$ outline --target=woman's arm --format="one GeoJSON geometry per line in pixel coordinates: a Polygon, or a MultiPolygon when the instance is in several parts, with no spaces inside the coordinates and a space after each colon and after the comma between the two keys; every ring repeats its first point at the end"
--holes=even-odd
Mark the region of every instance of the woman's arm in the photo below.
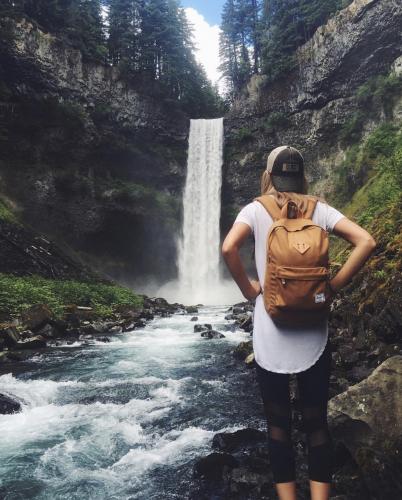
{"type": "Polygon", "coordinates": [[[351,281],[352,279],[363,266],[373,252],[376,246],[376,243],[373,237],[364,229],[355,223],[345,217],[336,224],[333,230],[333,233],[351,243],[355,247],[344,264],[334,278],[330,281],[330,286],[335,292],[338,291],[351,281]]]}
{"type": "Polygon", "coordinates": [[[258,281],[252,280],[250,282],[243,265],[239,253],[239,249],[247,238],[251,233],[251,229],[248,224],[241,222],[236,222],[232,227],[225,239],[222,246],[222,254],[229,270],[245,298],[249,300],[255,299],[261,292],[261,287],[258,281]]]}

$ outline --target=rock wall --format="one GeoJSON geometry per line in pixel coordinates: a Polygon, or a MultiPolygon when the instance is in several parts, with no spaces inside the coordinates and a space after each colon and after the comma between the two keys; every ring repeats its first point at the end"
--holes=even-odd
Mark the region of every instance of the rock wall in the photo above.
{"type": "Polygon", "coordinates": [[[83,61],[82,54],[49,33],[44,33],[25,20],[17,23],[4,19],[0,23],[11,35],[1,40],[0,87],[0,118],[2,154],[0,160],[1,192],[13,200],[25,221],[61,243],[70,245],[79,251],[85,259],[116,279],[128,279],[149,274],[170,276],[175,274],[175,236],[179,228],[181,213],[180,201],[185,175],[189,119],[175,104],[157,96],[151,98],[123,80],[117,68],[83,61]]]}

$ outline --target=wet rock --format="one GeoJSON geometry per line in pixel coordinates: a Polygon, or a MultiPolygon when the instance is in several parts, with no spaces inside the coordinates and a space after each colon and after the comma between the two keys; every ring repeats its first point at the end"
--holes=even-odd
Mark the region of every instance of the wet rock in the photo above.
{"type": "Polygon", "coordinates": [[[30,338],[23,341],[19,341],[14,347],[14,348],[19,350],[38,349],[44,348],[47,346],[45,338],[39,335],[30,338]]]}
{"type": "Polygon", "coordinates": [[[19,336],[21,340],[25,340],[31,338],[36,335],[30,330],[26,330],[19,332],[19,336]]]}
{"type": "Polygon", "coordinates": [[[69,328],[66,332],[65,337],[71,339],[78,339],[81,333],[79,329],[77,328],[69,328]]]}
{"type": "Polygon", "coordinates": [[[8,361],[8,352],[6,352],[0,351],[0,366],[3,362],[4,363],[8,361]]]}
{"type": "Polygon", "coordinates": [[[31,307],[22,313],[21,317],[23,325],[28,329],[33,331],[38,330],[48,322],[52,319],[53,315],[48,306],[44,304],[39,304],[31,307]]]}
{"type": "Polygon", "coordinates": [[[391,498],[400,498],[402,494],[402,487],[399,479],[402,468],[402,393],[400,389],[402,385],[402,356],[398,355],[387,359],[379,366],[364,380],[331,399],[328,406],[328,414],[331,433],[337,446],[345,449],[358,468],[360,474],[363,478],[372,498],[386,499],[391,498]]]}
{"type": "Polygon", "coordinates": [[[99,336],[101,337],[96,337],[96,340],[100,342],[106,343],[110,343],[110,338],[109,338],[105,336],[99,336]]]}
{"type": "Polygon", "coordinates": [[[212,442],[212,448],[221,451],[231,453],[237,450],[241,449],[243,450],[258,443],[264,443],[267,438],[266,433],[252,428],[246,428],[230,433],[218,433],[214,435],[212,442]]]}
{"type": "Polygon", "coordinates": [[[98,321],[91,323],[90,327],[86,329],[88,334],[89,333],[96,333],[94,332],[100,333],[104,333],[108,332],[110,328],[112,323],[104,321],[98,321]]]}
{"type": "Polygon", "coordinates": [[[2,337],[3,341],[3,345],[8,348],[12,348],[17,345],[20,340],[20,336],[15,326],[4,327],[0,332],[0,336],[2,337]]]}
{"type": "Polygon", "coordinates": [[[151,309],[144,309],[141,313],[140,317],[146,320],[152,320],[154,319],[154,315],[151,309]]]}
{"type": "Polygon", "coordinates": [[[198,313],[198,307],[196,306],[187,306],[185,309],[185,310],[187,314],[191,314],[198,313]]]}
{"type": "Polygon", "coordinates": [[[73,326],[79,327],[83,321],[89,321],[94,319],[95,314],[94,310],[90,307],[81,306],[73,305],[69,305],[65,307],[65,311],[64,320],[69,324],[73,326]]]}
{"type": "Polygon", "coordinates": [[[194,469],[194,473],[195,477],[199,477],[211,481],[215,481],[221,479],[225,473],[229,470],[234,468],[238,463],[236,459],[231,455],[227,453],[218,453],[214,452],[207,456],[202,458],[196,462],[194,469]]]}
{"type": "Polygon", "coordinates": [[[6,395],[0,394],[0,414],[10,414],[20,412],[22,408],[20,403],[14,400],[8,396],[6,395]]]}
{"type": "Polygon", "coordinates": [[[248,367],[253,367],[255,362],[255,357],[254,352],[253,352],[246,357],[245,362],[248,367]]]}
{"type": "Polygon", "coordinates": [[[201,332],[201,337],[212,339],[221,338],[225,338],[225,335],[218,331],[214,330],[206,330],[201,332]]]}
{"type": "Polygon", "coordinates": [[[353,382],[357,383],[363,380],[368,377],[373,370],[372,369],[368,367],[363,365],[364,366],[355,366],[351,369],[350,373],[350,377],[353,382]]]}
{"type": "Polygon", "coordinates": [[[198,321],[198,317],[197,316],[193,316],[195,317],[192,317],[190,321],[198,321]]]}
{"type": "Polygon", "coordinates": [[[346,367],[352,367],[359,359],[359,355],[357,351],[355,350],[353,346],[345,344],[345,345],[340,346],[339,351],[338,351],[341,359],[341,363],[346,367]]]}
{"type": "Polygon", "coordinates": [[[251,332],[253,331],[253,319],[251,315],[241,321],[239,326],[245,331],[250,333],[251,332]]]}
{"type": "Polygon", "coordinates": [[[236,325],[233,323],[229,324],[224,324],[222,327],[222,329],[226,331],[235,332],[236,330],[236,325]]]}
{"type": "Polygon", "coordinates": [[[53,338],[57,337],[59,333],[55,327],[48,323],[36,333],[46,338],[53,338]]]}
{"type": "Polygon", "coordinates": [[[197,324],[199,325],[194,325],[194,332],[197,333],[201,332],[205,330],[212,330],[212,325],[210,324],[197,324]]]}
{"type": "Polygon", "coordinates": [[[194,470],[195,483],[190,492],[189,498],[194,500],[199,499],[228,499],[267,500],[275,498],[265,433],[259,431],[255,429],[244,429],[231,433],[219,433],[214,438],[214,447],[222,451],[213,453],[199,460],[196,464],[194,470]]]}
{"type": "Polygon", "coordinates": [[[251,341],[246,341],[240,342],[232,352],[233,356],[237,359],[241,360],[245,360],[253,351],[252,341],[250,340],[251,341]]]}
{"type": "Polygon", "coordinates": [[[108,331],[108,333],[115,334],[122,333],[123,329],[122,326],[118,325],[114,325],[116,326],[112,326],[108,331]]]}

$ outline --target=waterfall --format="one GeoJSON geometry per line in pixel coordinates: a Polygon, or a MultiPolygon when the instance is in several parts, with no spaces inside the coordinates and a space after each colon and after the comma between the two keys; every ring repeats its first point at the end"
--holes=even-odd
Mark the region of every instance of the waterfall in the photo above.
{"type": "Polygon", "coordinates": [[[192,302],[201,302],[205,303],[209,295],[220,284],[220,225],[223,148],[223,118],[207,120],[203,119],[191,120],[189,143],[186,181],[183,200],[183,222],[182,233],[178,246],[179,287],[181,294],[191,298],[192,302]]]}
{"type": "Polygon", "coordinates": [[[183,198],[183,226],[177,242],[177,255],[178,279],[155,287],[151,285],[142,288],[143,293],[163,297],[172,302],[178,301],[187,305],[194,305],[198,304],[211,305],[233,304],[245,300],[233,279],[223,280],[220,274],[220,227],[223,150],[223,118],[207,120],[203,119],[191,120],[190,129],[186,180],[183,198]]]}

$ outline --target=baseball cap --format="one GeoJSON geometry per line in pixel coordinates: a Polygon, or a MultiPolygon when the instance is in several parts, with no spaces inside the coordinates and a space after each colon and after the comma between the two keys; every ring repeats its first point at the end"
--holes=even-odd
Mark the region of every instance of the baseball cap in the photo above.
{"type": "Polygon", "coordinates": [[[304,159],[300,152],[296,148],[289,146],[281,146],[274,149],[269,155],[267,161],[267,166],[266,171],[271,174],[273,184],[276,190],[282,192],[286,191],[302,193],[303,191],[304,177],[304,159]]]}

